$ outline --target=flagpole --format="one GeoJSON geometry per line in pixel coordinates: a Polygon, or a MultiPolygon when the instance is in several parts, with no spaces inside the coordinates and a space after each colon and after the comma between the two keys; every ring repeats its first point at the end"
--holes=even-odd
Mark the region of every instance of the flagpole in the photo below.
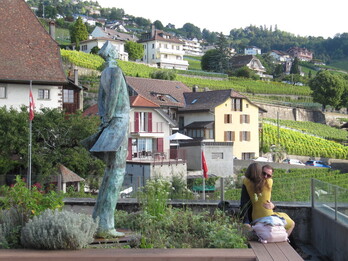
{"type": "MultiPolygon", "coordinates": [[[[202,193],[203,191],[202,196],[204,201],[206,197],[205,196],[205,177],[203,167],[204,167],[203,164],[203,160],[201,160],[202,168],[201,167],[202,171],[203,176],[202,174],[203,181],[202,186],[203,190],[202,193]]],[[[201,157],[203,157],[204,153],[204,144],[202,144],[202,150],[201,157]]]]}
{"type": "MultiPolygon", "coordinates": [[[[28,151],[29,157],[28,162],[28,166],[27,181],[28,189],[31,189],[31,185],[32,159],[32,120],[29,115],[29,142],[28,151]]],[[[32,93],[32,81],[30,81],[30,85],[29,100],[29,112],[30,112],[33,101],[30,99],[32,99],[30,94],[32,93]]]]}

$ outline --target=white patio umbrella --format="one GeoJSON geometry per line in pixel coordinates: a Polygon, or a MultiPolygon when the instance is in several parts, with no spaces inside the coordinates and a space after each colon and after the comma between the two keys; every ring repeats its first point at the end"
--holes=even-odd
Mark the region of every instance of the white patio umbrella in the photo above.
{"type": "Polygon", "coordinates": [[[183,134],[182,134],[178,132],[175,133],[167,137],[170,140],[191,140],[192,138],[183,134]]]}
{"type": "MultiPolygon", "coordinates": [[[[167,137],[170,140],[177,140],[175,141],[184,140],[192,140],[192,138],[183,134],[182,134],[178,132],[175,133],[167,137]]],[[[179,151],[179,143],[176,144],[177,148],[177,154],[179,151]]],[[[176,157],[178,158],[178,153],[176,157]]]]}

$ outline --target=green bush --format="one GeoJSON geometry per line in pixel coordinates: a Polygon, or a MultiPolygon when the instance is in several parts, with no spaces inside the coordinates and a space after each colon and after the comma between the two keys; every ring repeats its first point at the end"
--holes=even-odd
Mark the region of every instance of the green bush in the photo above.
{"type": "Polygon", "coordinates": [[[57,210],[53,211],[48,209],[39,216],[36,216],[23,227],[21,234],[21,243],[25,248],[44,249],[52,250],[57,249],[80,249],[87,246],[89,243],[93,242],[93,237],[96,231],[98,223],[94,221],[92,217],[84,214],[78,214],[67,211],[59,211],[57,210]]]}
{"type": "Polygon", "coordinates": [[[151,73],[150,72],[150,77],[153,79],[172,80],[175,80],[176,78],[176,73],[174,71],[170,70],[158,70],[151,73]]]}
{"type": "Polygon", "coordinates": [[[143,210],[147,212],[151,215],[157,217],[162,216],[165,212],[167,208],[167,202],[169,198],[169,192],[171,188],[171,183],[168,181],[160,179],[154,179],[152,180],[148,180],[143,190],[139,193],[138,198],[140,201],[143,210]]]}
{"type": "Polygon", "coordinates": [[[2,208],[7,209],[11,209],[14,211],[16,211],[21,220],[21,224],[23,225],[33,216],[41,214],[44,210],[49,209],[60,209],[64,206],[63,199],[64,195],[62,193],[58,193],[51,191],[45,194],[41,190],[40,192],[36,186],[34,186],[30,189],[27,188],[25,181],[20,178],[20,176],[16,176],[16,184],[12,187],[4,186],[1,188],[3,196],[3,204],[2,208]]]}
{"type": "Polygon", "coordinates": [[[124,211],[116,211],[115,219],[119,221],[117,226],[131,229],[141,235],[139,248],[229,248],[247,248],[247,241],[234,217],[228,216],[221,211],[216,211],[213,215],[207,212],[194,213],[191,209],[187,209],[167,208],[161,219],[155,218],[146,212],[128,213],[124,211]],[[221,243],[221,240],[226,241],[221,243]]]}
{"type": "Polygon", "coordinates": [[[21,220],[17,212],[13,209],[9,209],[11,210],[0,210],[0,249],[15,248],[19,247],[19,242],[21,226],[21,220]]]}

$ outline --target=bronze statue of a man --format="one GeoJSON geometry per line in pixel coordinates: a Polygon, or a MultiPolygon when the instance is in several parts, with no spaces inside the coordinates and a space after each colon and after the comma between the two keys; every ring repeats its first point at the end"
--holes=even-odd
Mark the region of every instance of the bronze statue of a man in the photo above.
{"type": "Polygon", "coordinates": [[[98,53],[106,60],[106,66],[101,75],[98,97],[98,108],[101,119],[101,124],[97,133],[84,140],[83,143],[90,151],[94,155],[103,160],[106,164],[105,170],[102,183],[100,187],[98,196],[93,213],[93,219],[99,218],[99,225],[97,233],[97,237],[114,237],[121,236],[124,234],[116,231],[114,223],[114,214],[119,194],[124,178],[125,173],[128,139],[129,115],[130,107],[126,81],[121,69],[117,65],[116,59],[119,57],[116,49],[108,40],[98,53]]]}

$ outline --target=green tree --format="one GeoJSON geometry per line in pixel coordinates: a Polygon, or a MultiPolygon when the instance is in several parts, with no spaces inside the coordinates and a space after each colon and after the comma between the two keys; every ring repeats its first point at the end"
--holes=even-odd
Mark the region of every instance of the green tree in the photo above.
{"type": "Polygon", "coordinates": [[[125,45],[125,50],[128,54],[128,58],[133,61],[138,60],[136,59],[140,59],[143,57],[144,51],[143,45],[139,43],[131,41],[127,41],[125,45]]]}
{"type": "Polygon", "coordinates": [[[100,49],[98,46],[94,46],[91,50],[90,53],[93,54],[98,54],[98,53],[100,49]]]}
{"type": "Polygon", "coordinates": [[[202,34],[200,28],[190,23],[187,23],[183,25],[182,30],[187,33],[186,34],[187,38],[191,39],[196,38],[200,40],[201,38],[202,40],[202,34]]]}
{"type": "MultiPolygon", "coordinates": [[[[32,168],[33,178],[40,182],[53,173],[59,163],[64,165],[79,175],[87,179],[102,175],[104,166],[102,161],[93,157],[80,145],[80,141],[96,132],[99,123],[99,119],[94,117],[83,117],[81,113],[73,114],[68,116],[63,112],[56,109],[45,109],[36,113],[32,125],[32,168]]],[[[13,109],[7,110],[4,106],[0,110],[0,121],[8,124],[0,124],[0,133],[3,137],[0,141],[0,175],[7,174],[25,174],[28,166],[28,115],[27,108],[23,107],[21,111],[17,111],[13,109]]]]}
{"type": "Polygon", "coordinates": [[[212,50],[208,50],[202,57],[201,62],[201,66],[202,70],[209,71],[215,71],[216,69],[216,65],[218,62],[218,52],[220,52],[216,49],[210,49],[212,50]]]}
{"type": "Polygon", "coordinates": [[[284,66],[283,64],[280,64],[276,65],[276,66],[274,70],[273,75],[275,78],[281,77],[284,72],[284,66]]]}
{"type": "Polygon", "coordinates": [[[227,39],[223,34],[224,33],[220,33],[218,37],[216,45],[216,49],[218,50],[217,57],[216,72],[222,72],[220,73],[227,72],[229,68],[230,49],[229,46],[227,39]]]}
{"type": "Polygon", "coordinates": [[[161,21],[157,20],[152,24],[154,24],[156,29],[163,30],[164,28],[164,27],[161,21]]]}
{"type": "Polygon", "coordinates": [[[290,74],[300,74],[299,61],[297,57],[296,56],[291,66],[290,70],[290,74]]]}
{"type": "Polygon", "coordinates": [[[344,81],[338,76],[333,74],[328,71],[319,71],[316,76],[309,81],[309,85],[312,91],[313,102],[321,103],[324,111],[328,104],[334,108],[338,108],[342,101],[342,96],[344,89],[344,81]]]}
{"type": "Polygon", "coordinates": [[[125,13],[123,9],[121,9],[113,7],[112,9],[111,7],[111,11],[109,17],[110,20],[121,20],[123,17],[125,13]]]}
{"type": "Polygon", "coordinates": [[[87,40],[88,36],[88,33],[86,25],[83,22],[81,17],[78,17],[78,18],[71,28],[70,31],[71,42],[74,43],[76,43],[76,48],[79,49],[79,43],[82,41],[87,40]]]}

